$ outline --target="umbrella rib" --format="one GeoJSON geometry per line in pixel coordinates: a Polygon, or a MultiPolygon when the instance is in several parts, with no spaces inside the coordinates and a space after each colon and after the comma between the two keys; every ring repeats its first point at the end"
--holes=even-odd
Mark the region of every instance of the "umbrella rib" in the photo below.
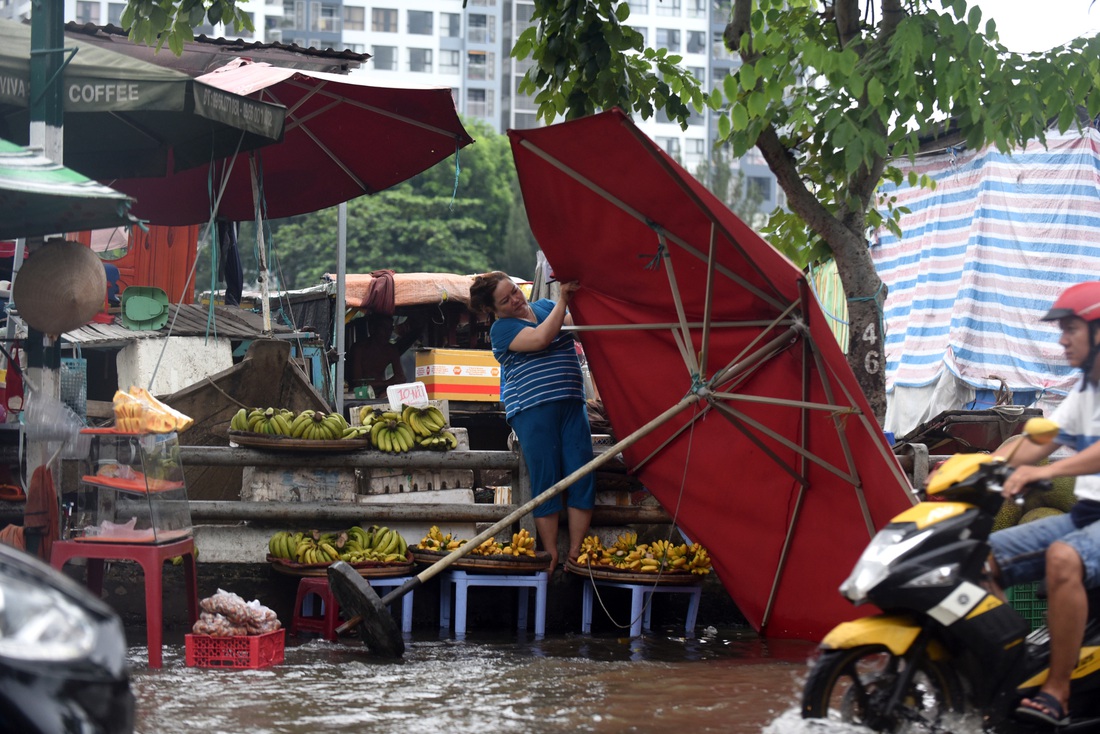
{"type": "Polygon", "coordinates": [[[683,334],[676,328],[671,328],[670,333],[678,349],[685,364],[688,368],[693,384],[698,376],[698,372],[691,372],[692,364],[692,357],[689,346],[685,344],[683,334]]]}
{"type": "MultiPolygon", "coordinates": [[[[579,325],[563,326],[561,331],[610,331],[633,330],[664,330],[677,328],[678,324],[671,322],[658,323],[603,324],[591,325],[579,325]]],[[[776,325],[792,325],[794,321],[782,320],[778,321],[770,320],[738,321],[727,321],[710,323],[709,326],[714,329],[721,328],[755,328],[776,325]]],[[[703,322],[688,322],[689,328],[700,328],[708,325],[703,322]]]]}
{"type": "Polygon", "coordinates": [[[826,403],[820,403],[802,400],[794,400],[741,394],[737,393],[715,391],[710,394],[723,399],[738,401],[769,404],[779,406],[794,407],[813,410],[819,410],[835,414],[852,413],[858,412],[858,409],[852,406],[844,406],[826,403]]]}
{"type": "Polygon", "coordinates": [[[708,403],[699,412],[692,415],[691,419],[678,429],[664,441],[659,444],[653,451],[641,460],[632,466],[631,471],[635,473],[648,463],[653,458],[660,453],[681,434],[709,412],[711,407],[708,403]]]}
{"type": "Polygon", "coordinates": [[[288,80],[284,83],[306,90],[311,96],[315,94],[326,97],[338,104],[344,104],[375,113],[440,135],[453,141],[458,137],[455,133],[397,113],[372,105],[342,96],[337,93],[330,92],[323,88],[329,85],[327,81],[323,81],[320,88],[292,80],[288,80]]]}
{"type": "Polygon", "coordinates": [[[673,265],[663,229],[657,228],[661,256],[664,263],[679,324],[680,332],[677,340],[694,383],[700,379],[701,373],[692,348],[690,330],[687,325],[687,320],[677,282],[673,265]]]}
{"type": "Polygon", "coordinates": [[[719,411],[743,421],[757,430],[764,433],[781,444],[842,479],[854,484],[856,479],[843,471],[767,427],[744,414],[723,403],[713,403],[719,411]]]}
{"type": "MultiPolygon", "coordinates": [[[[582,185],[596,193],[620,209],[648,226],[653,226],[653,220],[643,214],[578,172],[534,145],[528,139],[520,139],[519,144],[582,185]]],[[[783,309],[783,303],[722,265],[717,265],[716,270],[761,299],[778,309],[783,309]]],[[[666,238],[702,260],[702,254],[674,234],[665,230],[666,238]]],[[[746,260],[751,263],[751,259],[746,254],[746,260]]],[[[729,238],[729,233],[722,230],[729,238]]]]}
{"type": "Polygon", "coordinates": [[[768,350],[773,350],[789,339],[795,337],[799,331],[797,322],[785,322],[787,315],[798,305],[797,301],[788,306],[786,310],[767,326],[724,367],[713,375],[709,382],[713,386],[726,381],[731,374],[730,372],[763,337],[781,323],[790,323],[788,329],[779,337],[769,342],[768,350]]]}
{"type": "MultiPolygon", "coordinates": [[[[886,462],[892,474],[912,502],[916,502],[909,480],[902,472],[893,453],[886,450],[881,442],[875,441],[874,444],[880,455],[886,462]]],[[[815,349],[815,357],[824,384],[830,376],[835,379],[838,387],[853,406],[856,402],[842,380],[838,379],[834,371],[827,363],[823,364],[815,349]]],[[[872,424],[867,415],[860,410],[857,414],[867,431],[872,434],[883,430],[876,423],[872,424]]]]}
{"type": "Polygon", "coordinates": [[[708,355],[713,299],[714,272],[716,251],[716,227],[712,221],[710,231],[710,238],[708,250],[704,304],[703,327],[699,360],[700,375],[705,375],[708,355]]]}
{"type": "Polygon", "coordinates": [[[808,478],[801,474],[793,467],[782,459],[776,452],[764,444],[759,438],[746,428],[735,412],[728,412],[721,403],[709,403],[722,414],[724,418],[762,451],[776,464],[804,488],[809,486],[808,478]]]}

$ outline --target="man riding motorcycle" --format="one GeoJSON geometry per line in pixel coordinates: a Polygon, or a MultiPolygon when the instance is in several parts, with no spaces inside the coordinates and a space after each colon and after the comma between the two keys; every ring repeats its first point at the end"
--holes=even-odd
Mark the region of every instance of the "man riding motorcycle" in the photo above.
{"type": "Polygon", "coordinates": [[[992,551],[991,569],[994,580],[1003,587],[1046,578],[1048,600],[1047,623],[1050,633],[1049,675],[1038,694],[1022,700],[1016,711],[1016,717],[1041,724],[1059,726],[1069,724],[1068,707],[1071,674],[1077,662],[1088,613],[1086,589],[1100,586],[1100,360],[1100,282],[1086,282],[1072,286],[1062,293],[1042,320],[1058,321],[1062,334],[1059,341],[1071,366],[1082,370],[1078,389],[1071,392],[1050,418],[1062,427],[1054,442],[1043,445],[1024,442],[1014,452],[1009,465],[1018,467],[1002,487],[1005,496],[1017,495],[1029,483],[1061,477],[1076,477],[1075,492],[1077,501],[1070,513],[1043,519],[993,533],[989,540],[992,551]],[[1061,445],[1077,450],[1073,456],[1041,466],[1034,466],[1061,445]]]}

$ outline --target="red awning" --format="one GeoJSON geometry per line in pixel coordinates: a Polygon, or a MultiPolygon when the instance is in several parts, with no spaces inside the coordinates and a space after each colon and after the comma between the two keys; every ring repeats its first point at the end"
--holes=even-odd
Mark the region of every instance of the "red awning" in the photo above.
{"type": "Polygon", "coordinates": [[[281,218],[324,209],[366,194],[377,193],[418,174],[473,142],[459,121],[449,87],[392,87],[369,82],[362,78],[277,67],[260,63],[237,62],[196,78],[201,84],[287,107],[284,141],[251,153],[160,178],[130,179],[108,182],[111,186],[137,198],[132,213],[155,224],[182,225],[209,221],[224,178],[229,177],[217,209],[218,217],[242,222],[256,219],[250,164],[255,161],[262,194],[261,211],[265,218],[281,218]]]}
{"type": "Polygon", "coordinates": [[[546,128],[509,132],[532,229],[559,281],[581,281],[570,308],[607,413],[620,441],[674,405],[699,399],[624,452],[625,460],[687,535],[710,550],[718,576],[749,623],[769,636],[817,639],[838,622],[858,615],[837,590],[874,532],[914,501],[907,481],[888,445],[801,271],[762,239],[638,129],[622,111],[612,111],[546,128]]]}

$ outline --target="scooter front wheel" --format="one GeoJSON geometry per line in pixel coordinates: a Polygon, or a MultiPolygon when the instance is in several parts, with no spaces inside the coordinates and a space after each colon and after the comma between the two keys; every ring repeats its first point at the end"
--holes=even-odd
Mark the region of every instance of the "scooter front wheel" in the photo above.
{"type": "Polygon", "coordinates": [[[940,731],[941,718],[946,714],[961,710],[963,703],[961,688],[956,676],[946,667],[930,660],[920,663],[908,687],[892,711],[886,710],[907,661],[877,644],[846,649],[827,651],[817,660],[808,677],[803,695],[802,718],[821,718],[861,725],[879,732],[905,732],[940,731]]]}

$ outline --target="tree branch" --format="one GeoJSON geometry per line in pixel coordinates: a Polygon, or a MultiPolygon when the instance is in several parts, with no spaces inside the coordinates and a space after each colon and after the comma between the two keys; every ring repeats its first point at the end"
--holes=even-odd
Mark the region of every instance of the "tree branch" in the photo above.
{"type": "Polygon", "coordinates": [[[864,247],[865,242],[861,234],[854,233],[831,213],[806,186],[799,175],[796,163],[780,140],[774,126],[768,125],[761,133],[756,145],[776,177],[777,182],[787,195],[790,208],[818,235],[822,237],[834,252],[864,247]]]}
{"type": "Polygon", "coordinates": [[[835,0],[833,6],[840,47],[845,49],[851,42],[861,39],[860,26],[860,13],[859,0],[835,0]]]}
{"type": "Polygon", "coordinates": [[[752,55],[751,32],[751,14],[753,4],[752,0],[734,0],[730,22],[726,26],[723,34],[725,46],[732,51],[736,52],[740,51],[740,41],[743,35],[749,34],[750,38],[745,50],[742,54],[742,58],[752,55]]]}

